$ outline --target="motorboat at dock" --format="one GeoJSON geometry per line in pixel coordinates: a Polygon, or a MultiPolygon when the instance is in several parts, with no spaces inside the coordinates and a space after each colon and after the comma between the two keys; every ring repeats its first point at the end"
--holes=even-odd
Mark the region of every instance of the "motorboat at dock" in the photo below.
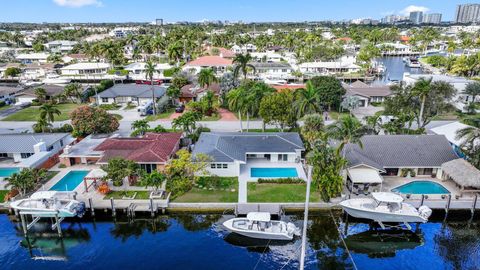
{"type": "Polygon", "coordinates": [[[31,197],[11,202],[10,207],[22,213],[32,215],[38,217],[51,217],[58,216],[59,218],[72,217],[82,217],[84,214],[86,209],[84,203],[71,198],[73,192],[45,191],[41,191],[33,194],[31,197]]]}

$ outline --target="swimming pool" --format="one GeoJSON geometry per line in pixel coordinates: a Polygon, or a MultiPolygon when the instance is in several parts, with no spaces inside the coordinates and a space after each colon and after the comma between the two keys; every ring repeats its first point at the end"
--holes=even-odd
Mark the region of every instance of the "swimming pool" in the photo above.
{"type": "Polygon", "coordinates": [[[70,171],[60,180],[52,187],[51,186],[50,190],[59,191],[72,191],[76,189],[78,185],[82,182],[84,177],[90,172],[88,171],[70,171]]]}
{"type": "Polygon", "coordinates": [[[11,176],[11,175],[20,171],[20,168],[0,168],[0,178],[6,178],[11,176]]]}
{"type": "Polygon", "coordinates": [[[251,168],[251,177],[264,178],[287,178],[298,177],[297,171],[296,168],[251,168]]]}
{"type": "Polygon", "coordinates": [[[450,192],[443,186],[442,185],[432,181],[427,181],[417,180],[392,189],[393,192],[397,192],[405,194],[450,194],[450,192]]]}

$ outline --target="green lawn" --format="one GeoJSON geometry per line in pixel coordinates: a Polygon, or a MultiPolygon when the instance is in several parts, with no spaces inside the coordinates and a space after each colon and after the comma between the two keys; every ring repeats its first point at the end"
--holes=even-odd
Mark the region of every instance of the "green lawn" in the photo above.
{"type": "Polygon", "coordinates": [[[157,115],[150,115],[145,118],[145,120],[150,121],[155,121],[155,120],[168,118],[169,116],[175,112],[175,110],[174,108],[170,108],[166,111],[162,113],[158,113],[157,115]]]}
{"type": "Polygon", "coordinates": [[[8,105],[4,105],[6,106],[1,106],[0,109],[0,111],[2,111],[10,108],[12,106],[8,105]]]}
{"type": "Polygon", "coordinates": [[[0,190],[0,203],[3,203],[4,201],[5,195],[10,191],[8,190],[0,190]]]}
{"type": "Polygon", "coordinates": [[[124,119],[122,118],[124,117],[119,114],[112,114],[116,119],[120,121],[120,120],[124,119]]]}
{"type": "Polygon", "coordinates": [[[174,199],[175,202],[199,202],[197,203],[206,202],[238,202],[238,177],[202,177],[197,181],[198,187],[193,188],[186,193],[174,199]],[[216,187],[215,190],[210,190],[207,188],[199,188],[201,187],[216,187]]]}
{"type": "MultiPolygon", "coordinates": [[[[15,113],[3,119],[2,121],[36,121],[39,116],[39,106],[33,106],[26,108],[15,113]]],[[[55,121],[64,121],[70,119],[70,113],[82,104],[74,104],[68,103],[70,104],[59,104],[55,107],[60,110],[61,114],[57,116],[55,114],[55,121]]]]}
{"type": "Polygon", "coordinates": [[[220,115],[218,114],[214,114],[211,116],[205,116],[200,120],[203,121],[218,121],[220,119],[220,115]]]}
{"type": "Polygon", "coordinates": [[[135,199],[141,199],[145,200],[149,199],[150,191],[147,191],[143,190],[141,191],[113,191],[108,194],[104,197],[105,201],[107,199],[113,198],[114,199],[121,199],[125,196],[126,197],[131,197],[135,194],[133,193],[137,193],[135,199]]]}
{"type": "Polygon", "coordinates": [[[332,121],[333,120],[337,120],[342,117],[344,116],[348,116],[350,114],[347,112],[341,112],[331,111],[330,110],[329,115],[332,121]]]}
{"type": "MultiPolygon", "coordinates": [[[[248,183],[248,192],[247,201],[250,202],[305,202],[306,185],[302,184],[268,184],[248,183]]],[[[312,191],[310,195],[310,202],[320,202],[320,196],[318,192],[314,192],[312,191]]]]}
{"type": "Polygon", "coordinates": [[[99,108],[106,110],[116,110],[120,108],[121,106],[117,104],[103,104],[99,105],[99,108]]]}

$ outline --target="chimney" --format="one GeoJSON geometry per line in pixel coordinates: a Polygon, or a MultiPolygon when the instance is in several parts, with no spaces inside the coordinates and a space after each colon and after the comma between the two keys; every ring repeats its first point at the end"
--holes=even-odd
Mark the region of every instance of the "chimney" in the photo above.
{"type": "Polygon", "coordinates": [[[72,146],[69,145],[65,146],[65,147],[63,151],[64,154],[69,154],[70,152],[71,147],[72,146]]]}
{"type": "Polygon", "coordinates": [[[46,143],[44,142],[40,142],[38,143],[33,146],[34,148],[34,153],[46,152],[47,150],[46,143]]]}

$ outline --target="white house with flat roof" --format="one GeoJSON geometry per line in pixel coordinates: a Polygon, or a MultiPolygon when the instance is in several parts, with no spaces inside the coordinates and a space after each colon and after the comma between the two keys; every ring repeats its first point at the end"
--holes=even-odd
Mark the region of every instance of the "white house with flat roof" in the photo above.
{"type": "Polygon", "coordinates": [[[74,46],[78,44],[78,42],[77,41],[63,40],[54,40],[56,41],[51,41],[47,43],[44,44],[45,49],[53,53],[66,53],[71,51],[72,49],[73,51],[74,46]]]}
{"type": "Polygon", "coordinates": [[[78,63],[66,66],[60,69],[61,75],[64,76],[78,78],[76,77],[87,78],[102,78],[106,76],[111,68],[111,65],[107,63],[93,62],[86,62],[84,63],[78,63]]]}
{"type": "MultiPolygon", "coordinates": [[[[129,72],[128,76],[132,79],[135,80],[143,80],[147,79],[146,72],[145,74],[146,67],[145,69],[146,63],[144,62],[136,62],[128,65],[123,68],[129,72]]],[[[153,75],[153,79],[155,80],[159,80],[167,78],[164,75],[164,71],[169,69],[173,67],[170,64],[166,63],[160,63],[155,65],[156,74],[155,72],[153,75]]]]}
{"type": "Polygon", "coordinates": [[[42,53],[30,53],[18,54],[15,58],[23,64],[40,63],[47,63],[47,59],[49,56],[49,54],[41,52],[42,53]]]}

